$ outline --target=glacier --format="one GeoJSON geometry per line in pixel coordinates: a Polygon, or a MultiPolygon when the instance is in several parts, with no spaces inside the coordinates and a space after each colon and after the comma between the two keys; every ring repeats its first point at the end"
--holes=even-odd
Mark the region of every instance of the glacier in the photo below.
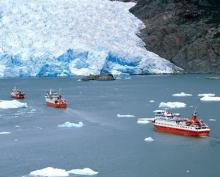
{"type": "Polygon", "coordinates": [[[144,24],[132,14],[128,10],[136,4],[134,3],[128,3],[106,0],[0,0],[0,77],[17,77],[40,76],[63,76],[84,75],[106,73],[119,74],[124,73],[129,74],[172,73],[177,72],[181,69],[156,54],[146,50],[144,42],[138,37],[140,30],[144,28],[144,24]]]}

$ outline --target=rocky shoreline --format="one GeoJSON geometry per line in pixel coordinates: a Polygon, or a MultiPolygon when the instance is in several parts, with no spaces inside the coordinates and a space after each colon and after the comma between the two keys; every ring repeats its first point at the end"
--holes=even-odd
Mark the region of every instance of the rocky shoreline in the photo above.
{"type": "Polygon", "coordinates": [[[134,2],[138,3],[129,11],[143,21],[146,27],[139,35],[146,44],[146,49],[151,51],[170,61],[179,67],[183,68],[186,73],[220,73],[220,5],[220,1],[216,0],[174,0],[120,0],[126,2],[134,2]]]}
{"type": "Polygon", "coordinates": [[[110,81],[115,80],[114,76],[111,74],[100,74],[98,75],[90,75],[82,77],[82,81],[88,81],[92,80],[103,81],[110,81]]]}

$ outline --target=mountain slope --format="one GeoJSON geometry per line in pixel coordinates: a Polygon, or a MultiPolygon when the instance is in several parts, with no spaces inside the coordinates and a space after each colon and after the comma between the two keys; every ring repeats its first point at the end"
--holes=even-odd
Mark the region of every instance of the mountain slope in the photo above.
{"type": "MultiPolygon", "coordinates": [[[[198,73],[220,72],[220,0],[137,0],[137,5],[133,7],[130,11],[145,23],[146,28],[142,30],[140,36],[146,44],[146,48],[169,60],[178,66],[182,68],[187,72],[194,73],[198,73]]],[[[134,0],[123,0],[126,2],[130,2],[134,0]]]]}

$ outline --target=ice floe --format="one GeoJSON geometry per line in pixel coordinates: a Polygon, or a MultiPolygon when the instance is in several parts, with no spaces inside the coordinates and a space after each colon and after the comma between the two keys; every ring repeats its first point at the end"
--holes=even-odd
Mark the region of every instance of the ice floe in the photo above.
{"type": "Polygon", "coordinates": [[[202,93],[198,94],[199,97],[203,97],[207,96],[210,97],[214,97],[216,95],[213,93],[202,93]]]}
{"type": "Polygon", "coordinates": [[[186,173],[190,173],[190,170],[186,170],[186,173]]]}
{"type": "Polygon", "coordinates": [[[135,115],[125,114],[126,115],[121,114],[117,114],[117,117],[120,118],[130,118],[137,117],[135,115]]]}
{"type": "Polygon", "coordinates": [[[151,137],[148,137],[143,140],[146,142],[153,142],[155,140],[151,137]]]}
{"type": "Polygon", "coordinates": [[[137,121],[138,124],[149,124],[152,120],[154,118],[139,118],[137,121]]]}
{"type": "Polygon", "coordinates": [[[169,108],[173,109],[176,108],[182,108],[186,107],[186,104],[182,102],[161,102],[159,106],[161,108],[169,108]]]}
{"type": "Polygon", "coordinates": [[[0,135],[4,135],[11,134],[11,132],[0,132],[0,135]]]}
{"type": "Polygon", "coordinates": [[[210,102],[213,101],[220,101],[220,97],[210,96],[205,96],[199,99],[202,101],[210,102]]]}
{"type": "Polygon", "coordinates": [[[19,108],[23,108],[28,107],[27,104],[28,103],[23,103],[16,100],[0,100],[0,109],[8,109],[19,108]]]}
{"type": "Polygon", "coordinates": [[[156,101],[154,100],[149,100],[150,103],[154,103],[156,101]]]}
{"type": "Polygon", "coordinates": [[[73,170],[68,171],[64,169],[55,168],[51,167],[47,167],[39,170],[37,170],[30,172],[29,176],[40,177],[67,177],[72,174],[75,175],[81,175],[90,176],[98,174],[98,172],[93,170],[89,168],[75,169],[71,169],[73,170]]]}
{"type": "Polygon", "coordinates": [[[186,97],[191,96],[193,95],[188,93],[182,92],[178,93],[172,94],[172,96],[177,97],[186,97]]]}
{"type": "Polygon", "coordinates": [[[82,169],[74,169],[69,171],[68,170],[69,174],[82,175],[90,176],[98,174],[98,172],[93,170],[89,168],[84,168],[82,169]]]}
{"type": "Polygon", "coordinates": [[[48,167],[43,169],[32,171],[30,174],[30,176],[43,177],[68,177],[69,175],[69,174],[65,169],[61,169],[50,167],[48,167]]]}
{"type": "Polygon", "coordinates": [[[68,122],[66,122],[57,126],[60,128],[74,128],[72,127],[80,128],[84,126],[83,122],[74,123],[68,122]]]}
{"type": "Polygon", "coordinates": [[[217,120],[215,119],[209,119],[209,121],[215,122],[217,120]]]}

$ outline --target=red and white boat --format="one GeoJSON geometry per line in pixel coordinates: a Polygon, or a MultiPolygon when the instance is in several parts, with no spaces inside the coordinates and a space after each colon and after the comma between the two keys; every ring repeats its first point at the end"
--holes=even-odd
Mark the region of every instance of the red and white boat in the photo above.
{"type": "Polygon", "coordinates": [[[153,121],[154,126],[157,131],[165,132],[179,135],[190,136],[204,137],[209,136],[210,128],[201,120],[197,117],[196,113],[193,114],[191,119],[184,118],[180,118],[179,114],[176,115],[170,112],[164,111],[164,113],[169,113],[168,117],[164,115],[166,114],[162,114],[159,116],[155,116],[155,118],[153,121]]]}
{"type": "Polygon", "coordinates": [[[11,94],[10,92],[11,98],[18,99],[24,99],[25,95],[25,93],[24,92],[20,90],[15,87],[14,87],[11,92],[11,94]]]}
{"type": "Polygon", "coordinates": [[[64,98],[63,99],[61,95],[56,92],[55,92],[51,90],[50,91],[46,93],[45,98],[46,104],[49,106],[57,108],[66,108],[67,106],[67,102],[64,98]]]}

